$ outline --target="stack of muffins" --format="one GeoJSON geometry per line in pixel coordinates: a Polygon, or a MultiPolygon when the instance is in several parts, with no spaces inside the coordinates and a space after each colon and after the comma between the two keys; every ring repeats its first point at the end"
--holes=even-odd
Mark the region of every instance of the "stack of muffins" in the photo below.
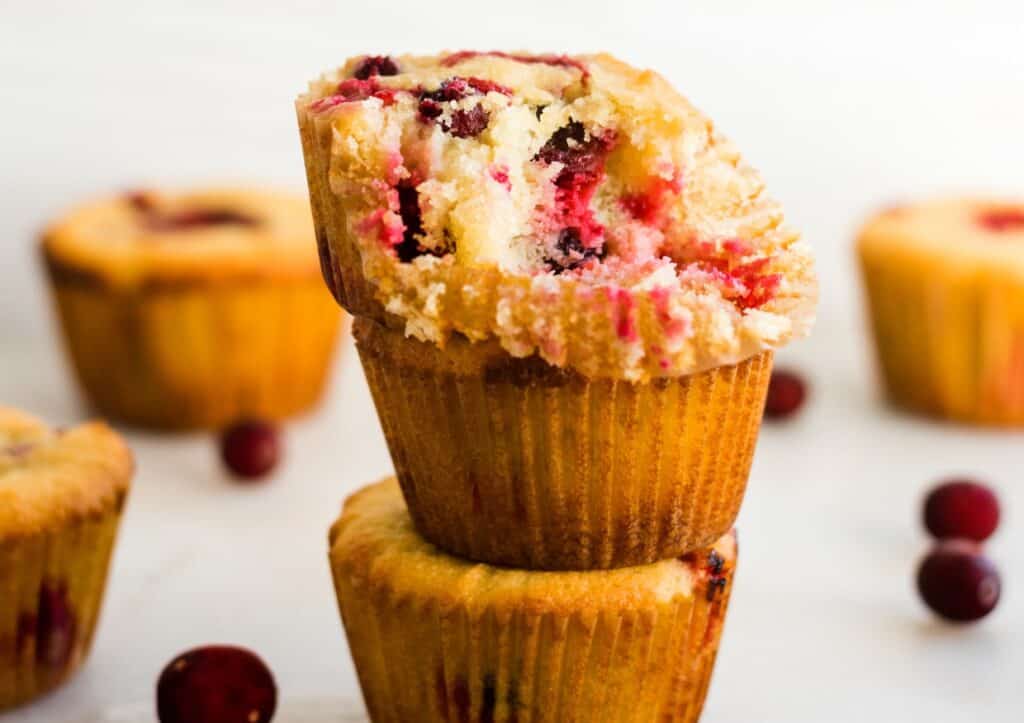
{"type": "Polygon", "coordinates": [[[813,262],[759,179],[705,118],[659,76],[607,57],[462,52],[432,57],[363,56],[314,82],[297,105],[322,268],[333,295],[354,316],[357,345],[398,475],[352,495],[330,533],[330,556],[343,622],[373,721],[694,721],[700,714],[715,658],[736,562],[734,523],[746,485],[772,363],[772,349],[807,332],[817,298],[813,262]]]}

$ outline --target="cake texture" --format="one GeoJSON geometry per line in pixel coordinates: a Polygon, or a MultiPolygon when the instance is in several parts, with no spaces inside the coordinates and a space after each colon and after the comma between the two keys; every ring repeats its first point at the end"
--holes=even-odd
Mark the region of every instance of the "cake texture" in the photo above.
{"type": "Polygon", "coordinates": [[[1011,426],[1024,425],[1024,202],[994,199],[963,198],[935,200],[890,208],[869,220],[860,233],[857,245],[883,381],[890,400],[898,406],[927,415],[976,424],[1011,426]]]}
{"type": "Polygon", "coordinates": [[[572,370],[558,369],[537,358],[517,359],[508,355],[495,340],[473,343],[453,337],[443,351],[434,344],[407,339],[401,329],[390,329],[362,317],[354,325],[357,346],[398,476],[417,527],[425,538],[448,552],[473,560],[530,569],[581,570],[651,563],[709,545],[731,529],[743,500],[771,369],[771,352],[764,352],[742,362],[679,378],[660,378],[640,384],[614,379],[589,379],[572,370]]]}
{"type": "Polygon", "coordinates": [[[319,401],[328,376],[343,315],[322,287],[308,202],[288,194],[245,189],[206,189],[180,193],[140,192],[103,199],[78,208],[46,229],[41,245],[69,355],[86,396],[106,417],[150,427],[182,429],[223,426],[244,417],[283,418],[302,412],[319,401]]]}
{"type": "Polygon", "coordinates": [[[697,721],[707,692],[725,616],[736,559],[735,537],[730,533],[708,548],[648,566],[589,572],[533,572],[475,564],[445,554],[422,539],[414,529],[394,479],[365,488],[349,499],[330,533],[330,558],[341,613],[371,720],[376,723],[474,721],[532,723],[536,721],[697,721]]]}
{"type": "Polygon", "coordinates": [[[573,369],[588,377],[637,381],[690,374],[743,361],[807,332],[813,316],[817,287],[810,252],[783,220],[781,208],[765,194],[763,182],[708,120],[656,73],[634,69],[606,54],[579,57],[465,51],[432,57],[363,56],[316,80],[296,102],[324,274],[337,299],[355,315],[400,322],[409,336],[443,346],[456,334],[474,341],[494,339],[513,357],[538,356],[553,366],[573,369]]]}
{"type": "Polygon", "coordinates": [[[57,687],[80,667],[89,652],[106,584],[107,571],[121,513],[133,472],[133,457],[119,436],[103,424],[94,423],[63,431],[52,431],[39,421],[12,409],[0,407],[0,711],[24,703],[57,687]]]}

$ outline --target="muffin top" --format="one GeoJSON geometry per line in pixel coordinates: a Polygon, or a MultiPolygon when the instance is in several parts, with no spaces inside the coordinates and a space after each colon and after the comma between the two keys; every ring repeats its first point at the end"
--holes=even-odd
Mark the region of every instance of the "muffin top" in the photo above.
{"type": "Polygon", "coordinates": [[[320,272],[308,199],[285,193],[246,189],[200,189],[182,192],[140,191],[110,197],[80,206],[49,227],[43,234],[44,251],[53,268],[109,283],[129,285],[167,281],[179,281],[258,276],[314,276],[320,272]]]}
{"type": "Polygon", "coordinates": [[[362,268],[386,310],[405,319],[408,334],[442,344],[453,331],[475,340],[496,336],[515,357],[538,353],[551,364],[574,367],[587,375],[638,378],[684,374],[737,361],[806,333],[812,321],[817,291],[812,257],[795,232],[784,224],[781,208],[766,195],[762,181],[705,117],[655,72],[635,69],[607,55],[568,56],[461,52],[431,57],[363,56],[316,80],[296,104],[308,154],[327,161],[306,164],[311,175],[325,167],[331,195],[360,251],[362,268]]]}
{"type": "Polygon", "coordinates": [[[37,419],[11,408],[0,407],[0,541],[49,531],[69,521],[100,514],[123,501],[129,487],[134,468],[133,456],[121,437],[103,423],[90,423],[68,430],[52,430],[37,419]]]}
{"type": "Polygon", "coordinates": [[[426,596],[477,609],[514,610],[527,606],[540,612],[582,613],[588,611],[614,610],[667,603],[679,596],[710,595],[709,586],[722,586],[736,564],[735,534],[729,533],[710,548],[679,558],[639,567],[580,572],[523,571],[467,561],[443,553],[420,537],[414,528],[395,478],[390,478],[364,488],[347,499],[341,515],[330,532],[331,557],[335,570],[368,585],[389,586],[395,595],[426,596]]]}
{"type": "Polygon", "coordinates": [[[945,198],[889,208],[869,220],[861,232],[858,243],[861,253],[891,256],[911,256],[918,260],[953,265],[959,273],[975,271],[980,268],[1016,275],[1024,274],[1024,201],[972,198],[945,198]]]}

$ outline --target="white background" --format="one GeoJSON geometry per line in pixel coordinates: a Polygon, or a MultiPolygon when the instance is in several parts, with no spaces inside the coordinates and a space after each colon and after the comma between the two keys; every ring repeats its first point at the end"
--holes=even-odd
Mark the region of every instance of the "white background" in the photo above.
{"type": "MultiPolygon", "coordinates": [[[[814,382],[814,400],[799,422],[764,430],[742,519],[742,562],[719,666],[705,718],[708,723],[863,721],[1017,721],[1024,710],[1024,600],[1019,593],[1024,541],[1016,511],[1023,502],[1020,436],[930,424],[890,413],[877,400],[850,246],[859,221],[877,206],[940,191],[1020,191],[1024,183],[1024,10],[1019,3],[892,2],[604,2],[519,0],[501,4],[483,2],[261,0],[189,2],[3,0],[0,14],[0,398],[64,423],[84,416],[63,364],[34,250],[34,236],[46,220],[89,194],[154,183],[253,179],[302,190],[304,180],[291,100],[309,78],[352,54],[471,48],[520,48],[566,52],[604,49],[663,72],[737,140],[818,251],[824,292],[817,334],[783,353],[782,360],[805,370],[814,382]],[[917,522],[920,494],[936,476],[963,471],[980,475],[999,487],[1008,510],[991,552],[1004,572],[1004,600],[996,613],[978,627],[954,630],[932,621],[912,592],[912,568],[925,543],[917,522]]],[[[333,600],[326,561],[325,531],[345,494],[391,468],[359,367],[347,347],[329,400],[319,413],[289,428],[289,462],[271,484],[253,490],[232,485],[219,471],[209,438],[129,435],[141,464],[114,566],[104,617],[89,666],[60,693],[0,721],[65,721],[113,705],[148,701],[161,666],[180,649],[214,640],[250,645],[270,661],[285,699],[353,696],[357,692],[333,600]]]]}

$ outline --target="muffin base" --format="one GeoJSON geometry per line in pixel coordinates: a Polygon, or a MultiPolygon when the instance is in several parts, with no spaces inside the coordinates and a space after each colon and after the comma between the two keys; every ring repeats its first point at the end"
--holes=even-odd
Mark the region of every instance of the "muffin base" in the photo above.
{"type": "Polygon", "coordinates": [[[1024,283],[995,274],[959,273],[940,264],[932,265],[861,253],[861,263],[878,361],[888,399],[897,407],[928,416],[979,425],[1024,427],[1024,283]]]}
{"type": "MultiPolygon", "coordinates": [[[[493,721],[497,723],[648,721],[692,723],[698,719],[709,687],[727,609],[736,557],[732,535],[715,543],[725,554],[715,556],[708,548],[685,558],[627,570],[579,572],[528,572],[476,565],[395,539],[390,547],[344,532],[345,514],[331,531],[331,563],[340,611],[370,717],[374,723],[493,721]]],[[[384,520],[376,529],[388,536],[392,523],[384,520]]],[[[376,494],[372,488],[357,494],[376,494]]]]}
{"type": "Polygon", "coordinates": [[[160,429],[217,428],[246,417],[281,419],[309,410],[321,398],[329,373],[342,320],[342,313],[324,291],[321,279],[257,279],[204,283],[197,281],[166,282],[119,288],[48,258],[47,265],[67,348],[83,392],[103,416],[131,424],[160,429]]]}
{"type": "Polygon", "coordinates": [[[55,689],[78,670],[88,655],[102,604],[109,565],[125,497],[123,493],[105,513],[69,522],[54,531],[0,541],[0,710],[20,705],[55,689]]]}
{"type": "Polygon", "coordinates": [[[366,319],[356,319],[354,331],[360,356],[411,516],[422,536],[443,550],[468,559],[526,569],[579,570],[632,566],[674,557],[710,544],[732,527],[742,502],[760,423],[772,362],[771,352],[692,376],[635,383],[606,379],[592,380],[534,359],[514,359],[494,344],[474,344],[455,338],[443,350],[366,319]]]}

